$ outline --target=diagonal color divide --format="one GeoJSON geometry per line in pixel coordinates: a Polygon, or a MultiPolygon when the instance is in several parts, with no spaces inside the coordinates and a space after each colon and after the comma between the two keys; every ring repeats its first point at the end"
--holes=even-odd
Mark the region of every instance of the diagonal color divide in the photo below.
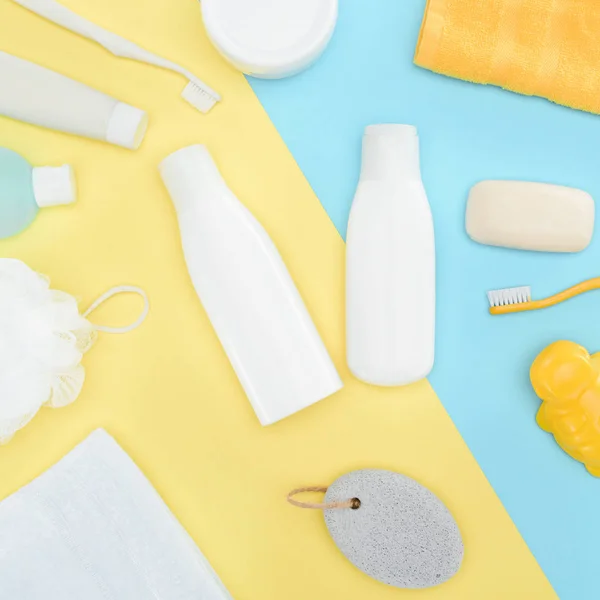
{"type": "Polygon", "coordinates": [[[488,316],[485,294],[488,290],[529,284],[539,298],[599,274],[600,239],[581,255],[564,256],[515,252],[483,247],[469,241],[464,231],[464,213],[469,187],[481,179],[521,179],[577,186],[600,198],[599,160],[600,118],[553,105],[549,102],[449,79],[417,68],[411,62],[425,5],[424,0],[374,0],[368,3],[349,0],[341,3],[340,21],[331,48],[313,70],[281,83],[251,80],[251,84],[340,233],[345,234],[348,213],[359,171],[361,129],[367,124],[381,122],[412,123],[419,127],[422,149],[422,168],[435,219],[438,253],[438,299],[437,362],[430,381],[474,455],[561,598],[568,600],[586,600],[598,597],[596,548],[600,533],[600,523],[596,517],[600,484],[558,448],[550,436],[539,430],[534,421],[538,403],[528,382],[528,369],[539,350],[557,339],[574,340],[593,350],[600,348],[599,295],[592,293],[547,311],[501,318],[488,316]]]}
{"type": "MultiPolygon", "coordinates": [[[[86,358],[87,379],[83,393],[74,406],[58,411],[45,410],[0,453],[0,498],[39,474],[97,427],[105,427],[135,460],[200,547],[235,598],[385,600],[399,593],[362,575],[341,556],[329,538],[321,515],[295,510],[283,500],[288,490],[301,485],[330,482],[344,472],[366,467],[394,469],[415,478],[439,496],[454,514],[466,542],[465,562],[459,574],[442,587],[402,594],[405,598],[479,600],[555,597],[550,585],[427,381],[409,388],[385,390],[367,387],[352,379],[344,367],[343,320],[344,244],[244,77],[225,64],[206,40],[195,0],[104,0],[64,0],[81,14],[183,64],[198,67],[199,75],[222,93],[225,100],[206,117],[181,102],[179,77],[110,57],[102,50],[34,17],[6,0],[0,0],[0,37],[3,49],[36,60],[148,110],[152,122],[142,149],[134,153],[4,120],[0,120],[0,143],[13,148],[39,164],[72,162],[77,170],[81,195],[77,206],[45,212],[24,235],[0,244],[0,255],[18,257],[52,278],[57,288],[81,295],[83,305],[115,282],[129,281],[146,289],[152,308],[145,326],[126,336],[102,338],[86,358]],[[277,244],[347,385],[343,392],[271,428],[260,428],[193,292],[184,265],[174,212],[156,170],[159,160],[178,147],[197,142],[207,143],[232,189],[262,222],[277,244]]],[[[331,106],[326,120],[327,97],[308,98],[302,111],[289,95],[280,106],[304,128],[313,132],[311,147],[315,157],[328,150],[330,133],[348,146],[347,158],[358,145],[361,124],[352,125],[358,112],[363,123],[384,117],[369,109],[382,89],[366,89],[360,99],[346,97],[342,108],[331,106]]],[[[331,154],[329,176],[350,195],[358,158],[348,167],[331,154]]],[[[97,317],[103,322],[126,321],[130,307],[115,301],[97,317]]],[[[317,69],[303,77],[273,86],[279,95],[309,83],[322,72],[317,69]]],[[[366,56],[361,67],[350,54],[345,71],[334,72],[336,81],[346,81],[352,64],[377,83],[366,56]]],[[[423,139],[429,154],[437,149],[427,128],[423,139]]],[[[442,314],[441,340],[448,339],[449,316],[442,314]]],[[[327,69],[342,37],[319,68],[327,69]]],[[[345,31],[350,13],[344,11],[340,32],[345,31]]],[[[435,204],[440,205],[440,187],[432,189],[435,204]]],[[[448,349],[440,347],[441,366],[448,349]]],[[[440,244],[447,244],[441,227],[440,244]]]]}

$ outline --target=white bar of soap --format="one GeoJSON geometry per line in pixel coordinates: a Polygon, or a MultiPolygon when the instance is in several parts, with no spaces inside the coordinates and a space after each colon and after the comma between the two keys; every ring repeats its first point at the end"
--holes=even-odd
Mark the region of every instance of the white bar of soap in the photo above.
{"type": "Polygon", "coordinates": [[[592,239],[595,215],[594,199],[588,193],[575,188],[541,183],[514,181],[490,181],[479,182],[470,191],[466,214],[466,227],[468,235],[475,241],[482,244],[527,250],[553,252],[578,252],[586,248],[592,239]]]}

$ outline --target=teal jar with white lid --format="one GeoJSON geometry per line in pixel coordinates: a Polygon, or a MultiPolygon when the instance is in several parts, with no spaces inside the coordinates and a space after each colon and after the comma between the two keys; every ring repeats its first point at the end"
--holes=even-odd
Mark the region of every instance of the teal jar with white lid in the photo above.
{"type": "Polygon", "coordinates": [[[25,159],[15,152],[5,148],[0,148],[0,239],[8,238],[18,234],[28,227],[36,217],[40,209],[46,207],[71,204],[76,200],[76,186],[72,168],[68,165],[57,167],[34,167],[25,159]]]}

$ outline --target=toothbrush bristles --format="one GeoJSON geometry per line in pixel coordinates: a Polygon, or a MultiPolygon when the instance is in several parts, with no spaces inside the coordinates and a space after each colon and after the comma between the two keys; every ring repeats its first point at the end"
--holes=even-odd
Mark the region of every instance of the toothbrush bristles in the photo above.
{"type": "Polygon", "coordinates": [[[509,288],[490,291],[487,294],[490,305],[492,307],[502,306],[530,302],[531,300],[531,289],[528,285],[523,287],[509,288]]]}
{"type": "Polygon", "coordinates": [[[220,99],[220,97],[214,95],[205,89],[198,86],[193,82],[191,80],[181,94],[184,99],[196,109],[203,113],[208,113],[220,99]]]}

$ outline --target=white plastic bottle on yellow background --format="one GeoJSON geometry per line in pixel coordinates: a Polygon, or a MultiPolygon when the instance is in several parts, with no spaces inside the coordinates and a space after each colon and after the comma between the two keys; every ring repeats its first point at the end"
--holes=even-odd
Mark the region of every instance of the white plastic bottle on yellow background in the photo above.
{"type": "Polygon", "coordinates": [[[196,145],[178,150],[161,163],[160,172],[177,210],[184,253],[192,282],[227,355],[261,423],[268,426],[337,392],[343,385],[306,307],[277,249],[264,229],[227,186],[209,152],[204,146],[196,145]]]}
{"type": "Polygon", "coordinates": [[[419,143],[416,128],[406,125],[375,125],[365,128],[361,176],[351,212],[347,236],[347,359],[349,368],[356,377],[367,383],[384,386],[406,385],[426,377],[433,367],[435,340],[435,248],[432,215],[420,174],[419,143]]]}

